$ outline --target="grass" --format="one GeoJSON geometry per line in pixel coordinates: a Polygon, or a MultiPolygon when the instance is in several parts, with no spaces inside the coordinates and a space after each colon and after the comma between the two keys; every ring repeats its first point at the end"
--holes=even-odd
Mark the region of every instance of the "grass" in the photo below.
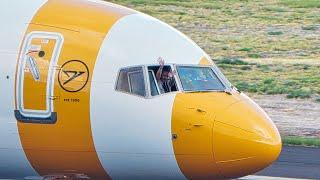
{"type": "Polygon", "coordinates": [[[267,33],[269,34],[267,35],[282,35],[284,33],[281,31],[272,31],[267,33]]]}
{"type": "Polygon", "coordinates": [[[318,0],[281,0],[282,4],[287,5],[291,7],[300,8],[320,8],[320,1],[318,0]]]}
{"type": "Polygon", "coordinates": [[[249,63],[244,61],[237,58],[222,58],[218,60],[217,59],[217,64],[222,64],[237,65],[248,65],[249,63]]]}
{"type": "Polygon", "coordinates": [[[289,98],[306,98],[320,95],[320,63],[304,63],[304,60],[311,60],[315,62],[320,62],[320,41],[319,37],[320,23],[320,0],[272,0],[268,1],[260,0],[253,1],[235,0],[222,1],[202,0],[159,0],[155,1],[143,0],[110,0],[113,2],[144,12],[157,18],[171,25],[181,31],[192,39],[212,57],[231,82],[244,92],[249,92],[259,94],[284,94],[289,98]],[[273,59],[279,59],[274,62],[273,59]]]}
{"type": "Polygon", "coordinates": [[[318,29],[318,27],[314,25],[310,25],[308,26],[304,26],[303,25],[302,30],[314,31],[318,29]]]}
{"type": "Polygon", "coordinates": [[[282,137],[282,141],[284,145],[288,145],[305,146],[316,147],[320,147],[320,138],[306,137],[290,136],[284,136],[286,137],[282,137]]]}
{"type": "Polygon", "coordinates": [[[292,64],[281,64],[279,63],[265,64],[253,62],[248,62],[240,59],[230,58],[224,58],[220,59],[215,59],[216,63],[233,84],[241,91],[259,94],[287,94],[287,98],[308,98],[316,94],[320,94],[320,65],[292,64]]]}
{"type": "Polygon", "coordinates": [[[261,58],[261,55],[256,53],[249,53],[248,56],[250,58],[261,58]]]}
{"type": "Polygon", "coordinates": [[[169,24],[178,29],[190,37],[206,51],[211,56],[217,58],[227,56],[245,58],[260,55],[256,58],[264,57],[271,58],[320,58],[320,54],[319,43],[317,28],[320,23],[320,0],[308,0],[304,1],[298,0],[273,0],[267,1],[261,0],[253,1],[233,0],[223,1],[201,0],[159,0],[155,1],[143,0],[110,0],[113,2],[127,6],[151,15],[169,24]]]}
{"type": "Polygon", "coordinates": [[[274,6],[275,7],[271,6],[270,7],[266,7],[263,9],[267,11],[282,12],[287,12],[288,10],[286,8],[274,6]]]}
{"type": "Polygon", "coordinates": [[[239,49],[239,51],[244,51],[249,52],[253,50],[253,48],[250,48],[247,47],[239,49]]]}
{"type": "Polygon", "coordinates": [[[312,94],[312,91],[309,89],[297,89],[299,90],[294,90],[289,92],[287,96],[287,98],[310,98],[312,94]]]}

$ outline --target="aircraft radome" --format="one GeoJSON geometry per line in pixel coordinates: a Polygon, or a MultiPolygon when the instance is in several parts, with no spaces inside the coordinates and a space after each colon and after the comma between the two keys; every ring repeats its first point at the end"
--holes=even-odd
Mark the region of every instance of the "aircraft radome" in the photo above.
{"type": "Polygon", "coordinates": [[[2,24],[0,30],[0,164],[0,178],[53,179],[203,179],[219,179],[234,178],[254,173],[266,167],[276,160],[281,150],[281,140],[277,129],[272,121],[261,108],[248,97],[233,87],[203,50],[187,37],[165,23],[142,13],[114,4],[91,0],[42,0],[22,1],[2,0],[1,4],[0,19],[2,24]]]}

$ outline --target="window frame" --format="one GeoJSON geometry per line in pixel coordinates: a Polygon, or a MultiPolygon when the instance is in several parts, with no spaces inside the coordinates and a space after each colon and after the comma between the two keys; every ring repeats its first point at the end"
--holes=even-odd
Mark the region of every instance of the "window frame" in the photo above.
{"type": "MultiPolygon", "coordinates": [[[[156,84],[158,91],[159,94],[154,96],[151,95],[150,81],[149,76],[147,78],[148,82],[149,96],[146,98],[154,98],[160,96],[171,94],[179,92],[183,92],[181,87],[179,77],[178,79],[177,74],[174,74],[174,78],[177,90],[178,91],[174,91],[165,93],[160,93],[160,89],[158,85],[157,80],[156,83],[156,84]]],[[[161,67],[160,66],[159,64],[148,64],[144,65],[146,69],[146,73],[147,72],[149,71],[148,67],[153,66],[157,66],[161,67]]],[[[172,71],[176,71],[176,70],[173,63],[168,63],[163,66],[170,66],[171,70],[172,71]]],[[[157,79],[156,78],[154,73],[153,73],[155,80],[157,79]]]]}
{"type": "MultiPolygon", "coordinates": [[[[149,91],[148,84],[145,83],[148,82],[146,78],[145,67],[144,65],[135,65],[133,66],[128,66],[121,68],[117,71],[117,77],[115,82],[114,89],[117,92],[124,93],[130,95],[142,98],[146,98],[149,97],[150,92],[149,91]],[[130,92],[125,91],[118,89],[117,90],[117,86],[119,81],[120,76],[120,72],[123,70],[129,69],[132,68],[141,68],[143,75],[144,82],[145,88],[144,86],[145,92],[145,96],[142,96],[137,94],[133,94],[131,89],[131,85],[129,79],[129,75],[127,74],[129,90],[130,92]]],[[[136,71],[132,71],[135,72],[139,72],[137,69],[136,71]]]]}
{"type": "Polygon", "coordinates": [[[222,90],[215,90],[193,91],[188,91],[184,90],[179,76],[178,73],[177,66],[190,67],[203,67],[210,68],[224,87],[225,87],[224,92],[231,92],[232,90],[232,84],[226,79],[222,77],[221,77],[220,73],[216,72],[215,68],[219,68],[214,65],[210,65],[190,64],[179,64],[169,63],[164,65],[169,66],[170,66],[171,70],[176,72],[174,75],[175,82],[177,87],[177,91],[166,93],[161,94],[160,91],[156,78],[154,73],[152,73],[155,80],[156,88],[157,86],[158,95],[152,96],[151,93],[150,80],[149,75],[149,71],[148,67],[151,66],[159,66],[159,64],[150,64],[138,65],[128,66],[120,68],[117,72],[117,76],[114,87],[114,90],[118,92],[123,93],[141,98],[148,99],[154,98],[165,95],[172,94],[179,92],[185,93],[194,92],[222,92],[222,90]],[[141,95],[131,93],[131,86],[129,83],[129,88],[130,92],[123,91],[117,89],[117,85],[118,83],[121,70],[133,68],[137,68],[138,67],[142,68],[143,76],[144,76],[145,92],[145,96],[139,96],[141,95]]]}
{"type": "Polygon", "coordinates": [[[174,64],[174,67],[177,74],[179,74],[177,67],[177,66],[184,67],[195,67],[206,68],[210,68],[224,87],[226,89],[222,90],[210,90],[196,91],[192,91],[184,90],[182,84],[181,80],[179,75],[176,75],[179,80],[179,88],[181,92],[186,92],[184,93],[193,92],[219,92],[224,91],[224,92],[233,90],[232,89],[231,86],[226,81],[225,83],[224,78],[221,77],[220,74],[215,71],[215,66],[213,65],[201,65],[195,64],[197,65],[183,64],[174,64]]]}
{"type": "Polygon", "coordinates": [[[150,90],[150,96],[153,97],[160,95],[161,94],[160,91],[158,84],[156,80],[156,77],[153,71],[148,69],[148,68],[147,66],[148,75],[148,79],[150,90]],[[153,95],[155,96],[152,95],[150,83],[151,81],[150,82],[149,72],[152,72],[152,76],[155,82],[156,87],[158,94],[158,95],[153,95]]]}
{"type": "MultiPolygon", "coordinates": [[[[137,71],[132,71],[127,73],[127,77],[128,81],[130,94],[134,94],[136,93],[131,92],[134,90],[132,90],[131,81],[132,80],[130,76],[131,75],[136,73],[140,73],[140,70],[135,70],[137,71]]],[[[143,78],[145,86],[144,90],[145,88],[145,95],[144,96],[146,96],[146,94],[147,94],[145,81],[143,69],[142,70],[143,78]]],[[[141,95],[136,94],[137,95],[139,96],[141,95]]]]}

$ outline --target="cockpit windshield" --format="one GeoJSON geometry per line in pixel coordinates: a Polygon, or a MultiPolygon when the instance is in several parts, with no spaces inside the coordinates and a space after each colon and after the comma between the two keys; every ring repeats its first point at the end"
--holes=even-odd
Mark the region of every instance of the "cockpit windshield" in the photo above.
{"type": "Polygon", "coordinates": [[[184,91],[223,91],[226,89],[224,85],[220,80],[216,74],[214,72],[211,67],[193,66],[178,66],[176,67],[178,74],[179,78],[181,82],[182,87],[184,91]]]}

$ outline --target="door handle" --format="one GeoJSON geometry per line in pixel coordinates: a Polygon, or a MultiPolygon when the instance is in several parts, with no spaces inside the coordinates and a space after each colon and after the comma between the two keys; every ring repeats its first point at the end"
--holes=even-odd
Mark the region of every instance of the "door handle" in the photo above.
{"type": "Polygon", "coordinates": [[[53,100],[52,101],[60,99],[60,97],[58,96],[51,96],[50,95],[49,100],[53,100]]]}

